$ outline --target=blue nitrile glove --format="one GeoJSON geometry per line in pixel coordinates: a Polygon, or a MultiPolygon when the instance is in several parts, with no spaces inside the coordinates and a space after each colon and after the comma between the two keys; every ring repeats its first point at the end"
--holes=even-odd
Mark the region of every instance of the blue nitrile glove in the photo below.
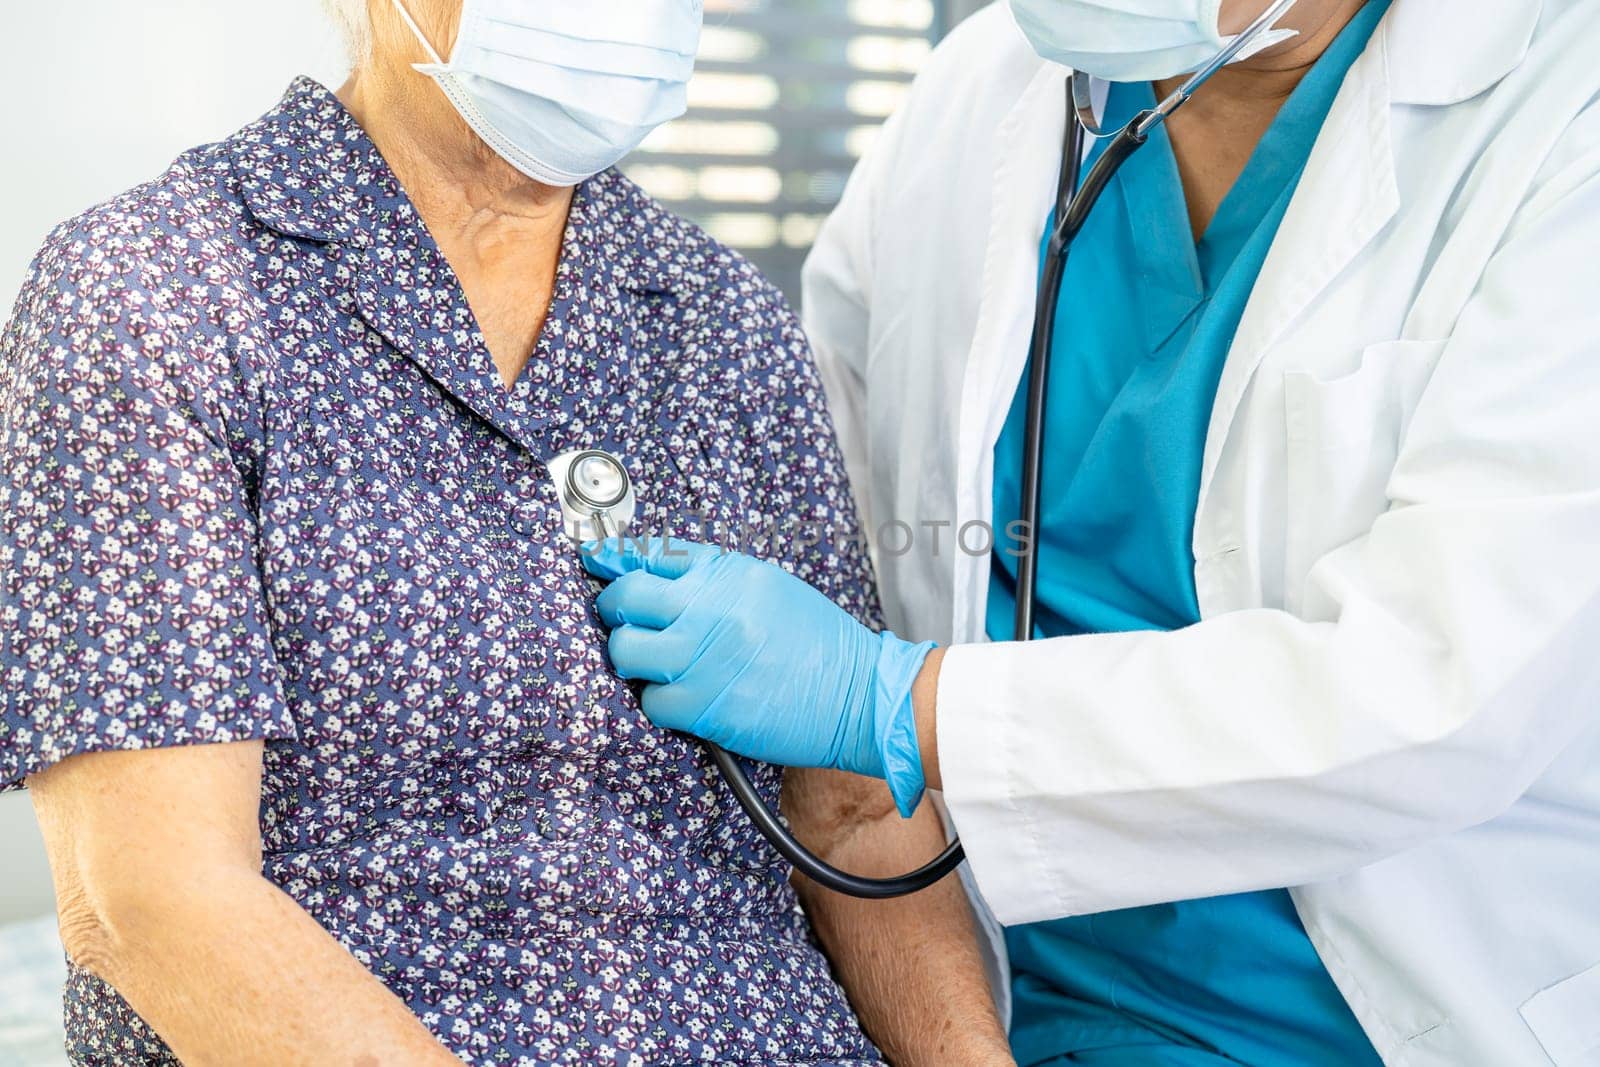
{"type": "Polygon", "coordinates": [[[655,725],[699,736],[752,759],[791,766],[833,768],[885,779],[902,815],[912,814],[925,786],[911,698],[912,685],[933,644],[911,644],[888,632],[874,634],[817,590],[772,564],[688,541],[632,538],[585,545],[585,566],[598,577],[615,580],[598,596],[597,611],[612,631],[609,647],[612,664],[623,677],[646,682],[641,704],[655,725]]]}

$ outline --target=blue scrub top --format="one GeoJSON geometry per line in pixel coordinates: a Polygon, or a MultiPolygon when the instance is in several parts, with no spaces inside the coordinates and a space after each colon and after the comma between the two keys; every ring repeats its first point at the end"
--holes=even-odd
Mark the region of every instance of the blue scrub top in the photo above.
{"type": "MultiPolygon", "coordinates": [[[[1193,239],[1178,167],[1164,129],[1132,157],[1095,209],[1072,250],[1061,291],[1047,411],[1037,636],[1179,628],[1199,621],[1191,542],[1205,436],[1221,369],[1255,282],[1334,98],[1391,1],[1370,0],[1291,95],[1198,244],[1193,239]]],[[[1329,1065],[1377,1064],[1379,1060],[1311,945],[1284,889],[1131,909],[1013,928],[1007,932],[1014,982],[1013,1046],[1020,1063],[1329,1065]]],[[[1020,389],[996,447],[995,528],[1017,518],[1025,389],[1020,389]]],[[[1012,638],[1016,560],[997,552],[988,609],[987,633],[998,641],[1012,638]]],[[[1106,109],[1118,125],[1156,102],[1150,84],[1112,85],[1106,109]]]]}

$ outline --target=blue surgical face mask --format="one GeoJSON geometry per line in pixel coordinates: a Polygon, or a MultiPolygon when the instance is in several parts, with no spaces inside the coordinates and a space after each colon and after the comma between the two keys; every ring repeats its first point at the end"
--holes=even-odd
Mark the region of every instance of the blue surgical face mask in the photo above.
{"type": "Polygon", "coordinates": [[[573,186],[617,163],[655,128],[683,113],[702,21],[702,0],[465,0],[457,39],[448,63],[441,60],[400,0],[391,0],[433,61],[415,68],[433,78],[471,129],[502,158],[532,179],[555,186],[573,186]]]}
{"type": "MultiPolygon", "coordinates": [[[[1106,80],[1121,82],[1158,80],[1193,72],[1217,55],[1233,39],[1222,34],[1219,27],[1221,0],[1010,0],[1013,17],[1040,56],[1106,80]]],[[[1238,62],[1297,35],[1295,30],[1273,30],[1262,33],[1232,61],[1238,62]]]]}

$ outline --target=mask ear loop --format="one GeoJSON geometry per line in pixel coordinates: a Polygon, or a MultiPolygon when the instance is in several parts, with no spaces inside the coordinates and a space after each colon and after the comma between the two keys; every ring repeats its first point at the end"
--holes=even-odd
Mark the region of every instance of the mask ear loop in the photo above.
{"type": "Polygon", "coordinates": [[[434,66],[444,66],[445,64],[413,18],[402,0],[392,0],[392,5],[426,52],[434,66]]]}

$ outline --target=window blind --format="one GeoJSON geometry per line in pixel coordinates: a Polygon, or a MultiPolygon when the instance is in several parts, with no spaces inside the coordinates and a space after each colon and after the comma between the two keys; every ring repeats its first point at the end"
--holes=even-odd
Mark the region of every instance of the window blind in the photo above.
{"type": "Polygon", "coordinates": [[[652,195],[746,255],[797,302],[800,267],[824,217],[839,198],[848,175],[925,60],[938,27],[935,0],[706,0],[704,29],[686,115],[654,132],[628,160],[624,169],[652,195]]]}

